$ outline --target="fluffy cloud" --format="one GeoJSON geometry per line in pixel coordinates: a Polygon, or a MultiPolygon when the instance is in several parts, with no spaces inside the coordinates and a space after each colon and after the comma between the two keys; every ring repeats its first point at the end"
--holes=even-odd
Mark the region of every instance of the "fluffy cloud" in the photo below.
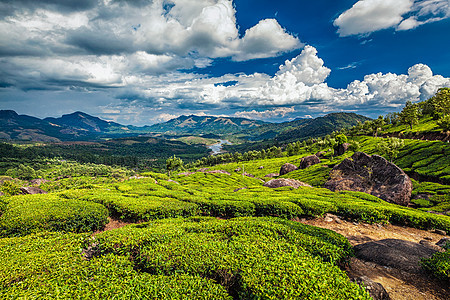
{"type": "Polygon", "coordinates": [[[276,107],[278,108],[262,111],[258,111],[254,110],[248,111],[240,111],[235,113],[234,116],[239,117],[253,119],[270,119],[278,117],[284,118],[287,114],[296,112],[294,107],[276,107]]]}
{"type": "Polygon", "coordinates": [[[349,9],[343,13],[333,22],[338,29],[339,36],[362,35],[366,35],[379,30],[390,28],[394,28],[397,30],[409,30],[424,24],[439,21],[450,17],[450,2],[446,0],[360,0],[349,9]]]}
{"type": "Polygon", "coordinates": [[[0,38],[0,54],[19,55],[43,55],[66,56],[72,53],[90,55],[121,55],[142,52],[154,55],[163,55],[185,57],[204,57],[208,58],[229,57],[239,61],[258,58],[273,57],[285,52],[300,48],[302,45],[298,39],[288,33],[273,19],[262,20],[253,27],[248,29],[244,36],[240,39],[235,16],[236,11],[231,0],[208,0],[190,1],[184,0],[112,1],[108,0],[100,1],[63,1],[66,5],[53,0],[39,1],[27,1],[23,0],[10,3],[1,3],[0,9],[6,14],[0,21],[0,28],[3,34],[0,38]]]}

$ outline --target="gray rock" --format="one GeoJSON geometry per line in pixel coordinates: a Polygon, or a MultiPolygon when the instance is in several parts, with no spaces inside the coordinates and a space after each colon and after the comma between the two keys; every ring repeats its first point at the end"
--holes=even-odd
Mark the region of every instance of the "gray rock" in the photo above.
{"type": "Polygon", "coordinates": [[[299,169],[294,165],[289,163],[285,163],[280,169],[280,173],[279,171],[280,176],[281,176],[296,170],[299,169]]]}
{"type": "Polygon", "coordinates": [[[339,164],[335,166],[330,174],[330,180],[326,182],[325,187],[333,191],[339,191],[346,190],[364,192],[375,196],[392,203],[403,205],[408,205],[411,197],[412,183],[410,179],[406,173],[394,164],[389,162],[383,157],[376,155],[371,156],[361,152],[356,152],[352,157],[344,160],[339,164]]]}
{"type": "Polygon", "coordinates": [[[235,172],[239,172],[243,170],[241,168],[237,168],[233,171],[235,172]]]}
{"type": "Polygon", "coordinates": [[[271,188],[277,188],[281,187],[288,186],[296,188],[303,186],[311,187],[310,185],[300,181],[292,179],[282,178],[278,178],[280,179],[273,179],[265,183],[263,186],[271,188]]]}
{"type": "Polygon", "coordinates": [[[354,246],[355,253],[357,257],[363,260],[374,262],[380,265],[396,268],[408,272],[419,272],[421,268],[419,263],[421,258],[428,258],[438,251],[420,244],[404,240],[392,239],[386,239],[378,241],[373,241],[354,246]]]}
{"type": "Polygon", "coordinates": [[[445,237],[443,238],[436,243],[436,245],[440,247],[444,248],[448,247],[446,248],[450,249],[450,238],[445,237]]]}
{"type": "Polygon", "coordinates": [[[171,182],[179,185],[179,182],[176,181],[171,179],[166,180],[169,182],[171,182]]]}
{"type": "Polygon", "coordinates": [[[434,232],[435,233],[442,235],[444,235],[444,236],[448,233],[446,231],[438,229],[435,229],[434,232]]]}
{"type": "Polygon", "coordinates": [[[353,278],[352,281],[356,283],[360,286],[365,288],[369,293],[371,297],[375,300],[389,300],[391,299],[389,295],[385,289],[382,284],[375,282],[369,278],[365,276],[360,276],[362,277],[353,278]]]}
{"type": "Polygon", "coordinates": [[[241,187],[243,188],[238,188],[233,191],[236,192],[242,190],[249,189],[246,187],[241,187]]]}
{"type": "Polygon", "coordinates": [[[260,167],[257,168],[259,169],[264,169],[264,166],[260,166],[260,167]]]}
{"type": "Polygon", "coordinates": [[[231,175],[230,173],[224,170],[211,170],[213,171],[208,171],[205,173],[214,174],[222,174],[231,175]]]}
{"type": "Polygon", "coordinates": [[[302,158],[299,167],[300,169],[304,169],[316,164],[320,163],[322,161],[315,155],[310,155],[312,156],[307,156],[302,158]]]}
{"type": "Polygon", "coordinates": [[[279,173],[270,173],[266,175],[264,175],[266,176],[264,177],[271,178],[279,176],[279,173]]]}
{"type": "Polygon", "coordinates": [[[21,190],[23,194],[47,194],[47,192],[37,187],[21,187],[20,190],[21,190]]]}
{"type": "Polygon", "coordinates": [[[31,185],[38,185],[38,186],[44,183],[49,182],[50,181],[45,179],[39,178],[35,179],[32,179],[30,182],[31,185]]]}
{"type": "Polygon", "coordinates": [[[334,156],[339,156],[343,154],[348,151],[348,149],[350,145],[349,143],[344,143],[339,145],[338,145],[336,149],[334,151],[334,156]]]}

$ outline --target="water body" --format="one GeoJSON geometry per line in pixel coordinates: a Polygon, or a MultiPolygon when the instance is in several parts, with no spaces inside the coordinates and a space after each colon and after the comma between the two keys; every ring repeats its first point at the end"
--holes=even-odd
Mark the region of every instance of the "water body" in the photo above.
{"type": "Polygon", "coordinates": [[[215,155],[220,153],[222,152],[222,148],[224,144],[231,145],[233,144],[227,140],[219,140],[219,142],[210,146],[207,147],[212,151],[211,155],[215,155]]]}

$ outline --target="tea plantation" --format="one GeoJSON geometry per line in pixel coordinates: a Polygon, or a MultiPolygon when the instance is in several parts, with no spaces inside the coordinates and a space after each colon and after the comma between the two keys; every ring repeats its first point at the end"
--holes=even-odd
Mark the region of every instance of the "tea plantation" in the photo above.
{"type": "MultiPolygon", "coordinates": [[[[100,172],[92,165],[52,162],[43,165],[41,177],[51,180],[40,185],[49,194],[29,195],[14,195],[25,181],[3,179],[0,188],[6,195],[0,198],[0,299],[278,299],[370,299],[368,293],[350,280],[340,268],[353,254],[352,247],[344,237],[332,231],[302,224],[297,220],[332,213],[348,220],[372,223],[389,223],[429,230],[438,229],[450,232],[449,166],[450,148],[446,142],[406,140],[394,161],[413,177],[413,208],[391,204],[369,194],[348,191],[335,192],[322,188],[334,166],[354,153],[350,150],[340,156],[327,155],[319,164],[281,176],[300,180],[314,187],[285,187],[274,189],[262,186],[269,179],[266,174],[279,172],[280,166],[287,162],[298,165],[301,158],[327,148],[319,143],[305,146],[295,155],[235,162],[213,166],[206,170],[191,169],[188,173],[174,172],[170,178],[162,173],[142,172],[135,177],[131,170],[99,167],[100,172]],[[99,233],[109,218],[135,223],[124,227],[99,233]]],[[[450,259],[448,250],[422,262],[423,267],[446,281],[449,277],[450,259]]],[[[359,150],[371,154],[377,153],[377,145],[383,138],[356,135],[348,141],[359,145],[359,150]]]]}

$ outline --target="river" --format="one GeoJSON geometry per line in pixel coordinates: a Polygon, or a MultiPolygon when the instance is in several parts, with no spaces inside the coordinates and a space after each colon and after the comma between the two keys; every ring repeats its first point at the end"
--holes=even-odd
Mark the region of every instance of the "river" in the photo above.
{"type": "Polygon", "coordinates": [[[224,144],[231,145],[232,143],[227,140],[219,140],[219,142],[210,146],[207,147],[212,151],[211,155],[215,155],[220,153],[222,152],[222,148],[224,144]]]}

